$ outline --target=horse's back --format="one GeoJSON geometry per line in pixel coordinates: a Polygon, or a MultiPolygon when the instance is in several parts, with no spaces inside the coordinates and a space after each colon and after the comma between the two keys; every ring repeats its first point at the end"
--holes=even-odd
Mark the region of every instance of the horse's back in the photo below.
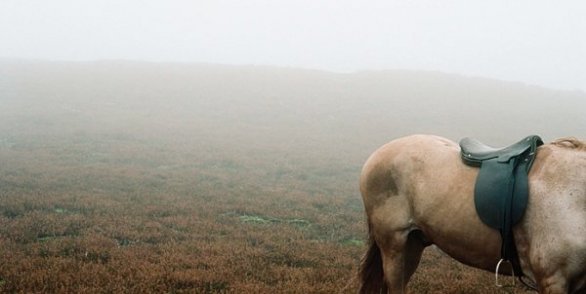
{"type": "Polygon", "coordinates": [[[440,159],[449,160],[459,151],[458,146],[453,142],[441,137],[429,135],[414,135],[394,140],[384,145],[375,151],[369,158],[364,165],[361,177],[361,188],[365,192],[377,193],[386,188],[393,188],[388,186],[394,175],[410,172],[412,168],[421,168],[416,163],[422,163],[428,159],[432,159],[436,161],[440,159]]]}

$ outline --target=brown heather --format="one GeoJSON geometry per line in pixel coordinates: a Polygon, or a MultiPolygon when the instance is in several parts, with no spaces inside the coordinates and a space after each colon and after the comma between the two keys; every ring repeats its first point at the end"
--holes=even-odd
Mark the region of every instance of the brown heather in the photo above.
{"type": "MultiPolygon", "coordinates": [[[[27,63],[0,63],[0,292],[11,293],[355,293],[357,268],[365,248],[366,232],[363,209],[357,186],[362,163],[377,146],[394,137],[420,129],[460,137],[462,122],[471,119],[452,116],[431,97],[455,97],[464,103],[472,91],[485,91],[522,98],[533,97],[540,91],[481,81],[430,74],[422,76],[429,87],[423,89],[415,73],[388,73],[375,78],[373,73],[352,76],[258,68],[100,63],[95,64],[27,63]],[[439,113],[424,120],[410,118],[430,102],[439,113]],[[468,87],[450,88],[463,83],[468,87]]],[[[411,293],[495,293],[492,274],[465,267],[431,246],[426,252],[410,287],[411,293]]]]}

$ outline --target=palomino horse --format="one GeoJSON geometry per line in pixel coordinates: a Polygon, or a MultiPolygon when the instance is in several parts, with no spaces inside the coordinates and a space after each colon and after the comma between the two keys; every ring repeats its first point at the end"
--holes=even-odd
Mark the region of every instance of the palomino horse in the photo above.
{"type": "MultiPolygon", "coordinates": [[[[360,293],[404,293],[408,282],[417,267],[424,247],[434,244],[453,258],[467,265],[494,272],[500,257],[500,233],[482,223],[476,212],[473,196],[475,180],[479,170],[462,163],[459,146],[453,142],[440,137],[427,135],[415,135],[395,140],[383,146],[372,154],[365,164],[361,176],[360,186],[368,222],[370,246],[363,259],[359,276],[361,282],[360,293]]],[[[538,147],[535,161],[529,175],[530,192],[528,205],[522,220],[512,229],[521,267],[524,274],[535,282],[540,293],[586,293],[586,143],[573,138],[566,138],[538,147]]]]}

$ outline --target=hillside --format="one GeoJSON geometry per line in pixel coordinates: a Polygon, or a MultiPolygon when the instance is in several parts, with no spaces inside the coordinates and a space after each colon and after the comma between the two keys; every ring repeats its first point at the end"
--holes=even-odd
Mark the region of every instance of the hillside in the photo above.
{"type": "MultiPolygon", "coordinates": [[[[79,140],[92,139],[97,134],[189,147],[193,153],[223,153],[214,155],[247,166],[260,164],[262,159],[255,158],[253,164],[246,154],[282,154],[280,167],[303,162],[316,163],[311,169],[322,169],[326,161],[333,172],[352,168],[354,177],[359,166],[374,149],[391,139],[414,133],[429,133],[445,136],[456,141],[465,136],[474,136],[496,145],[510,143],[528,134],[541,134],[546,141],[563,136],[581,136],[586,133],[586,94],[555,91],[514,83],[429,72],[399,71],[365,72],[343,74],[297,69],[245,66],[161,64],[131,62],[51,63],[3,61],[0,65],[0,130],[5,145],[18,138],[31,141],[74,136],[79,140]]],[[[273,159],[261,164],[273,165],[273,159]]]]}
{"type": "Polygon", "coordinates": [[[34,117],[36,121],[58,116],[71,124],[85,127],[84,123],[107,124],[128,133],[148,127],[154,133],[171,129],[194,137],[204,135],[217,139],[227,135],[243,144],[277,144],[285,140],[311,148],[316,143],[348,143],[335,145],[346,155],[370,151],[377,144],[402,135],[414,133],[433,133],[457,140],[464,136],[475,136],[495,144],[505,144],[530,133],[542,134],[546,139],[586,133],[586,119],[581,113],[586,105],[586,94],[579,92],[563,92],[515,83],[431,72],[397,71],[362,72],[346,74],[283,68],[194,64],[190,65],[128,62],[64,63],[45,63],[0,61],[0,80],[3,120],[34,117]]]}

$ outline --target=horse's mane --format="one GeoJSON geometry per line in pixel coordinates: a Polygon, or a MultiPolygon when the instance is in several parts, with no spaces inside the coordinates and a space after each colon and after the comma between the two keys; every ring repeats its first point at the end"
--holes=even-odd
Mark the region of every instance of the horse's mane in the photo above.
{"type": "Polygon", "coordinates": [[[573,149],[584,151],[586,151],[586,142],[581,141],[578,139],[574,137],[567,137],[565,138],[561,138],[554,141],[551,143],[554,145],[561,147],[573,149]]]}

